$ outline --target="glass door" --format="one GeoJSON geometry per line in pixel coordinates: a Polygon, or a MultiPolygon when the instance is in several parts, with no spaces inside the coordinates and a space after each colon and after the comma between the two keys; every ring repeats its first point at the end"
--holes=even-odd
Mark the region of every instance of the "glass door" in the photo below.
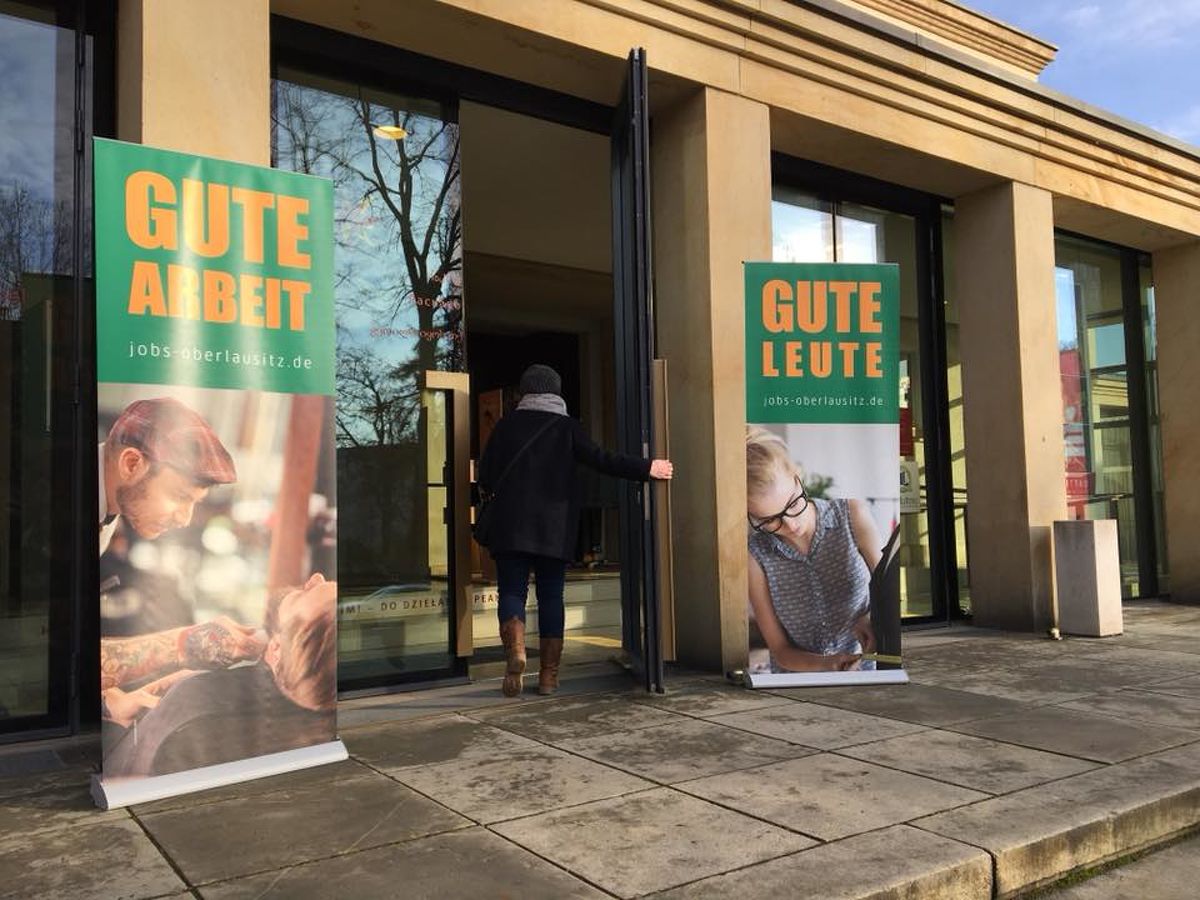
{"type": "Polygon", "coordinates": [[[1158,527],[1152,487],[1154,464],[1150,446],[1153,417],[1147,414],[1147,404],[1153,402],[1153,371],[1148,371],[1143,331],[1143,280],[1135,252],[1061,235],[1056,241],[1056,292],[1068,510],[1073,519],[1115,519],[1117,526],[1123,597],[1153,596],[1158,593],[1157,541],[1158,527]]]}
{"type": "Polygon", "coordinates": [[[0,741],[8,733],[67,729],[79,714],[79,689],[82,606],[96,603],[78,558],[95,555],[95,526],[82,536],[95,493],[96,450],[77,446],[75,432],[89,433],[76,419],[87,400],[75,395],[79,366],[86,370],[81,317],[92,302],[87,289],[91,253],[81,251],[90,241],[90,135],[94,41],[55,10],[69,4],[0,1],[0,58],[4,89],[0,93],[0,741]],[[89,465],[91,490],[80,484],[89,465]]]}
{"type": "Polygon", "coordinates": [[[469,506],[456,492],[465,481],[466,452],[455,435],[469,420],[459,411],[464,355],[459,136],[456,105],[278,66],[273,88],[273,162],[278,167],[327,177],[333,181],[335,214],[336,428],[338,493],[339,683],[343,691],[375,689],[394,683],[459,675],[465,670],[459,652],[470,652],[470,623],[460,624],[462,592],[455,590],[455,557],[461,553],[462,525],[454,517],[469,506]]]}

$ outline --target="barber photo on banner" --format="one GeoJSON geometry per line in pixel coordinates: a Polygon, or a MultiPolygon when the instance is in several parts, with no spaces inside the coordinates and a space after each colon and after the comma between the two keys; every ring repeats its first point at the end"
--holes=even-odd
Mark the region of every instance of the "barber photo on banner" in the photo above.
{"type": "Polygon", "coordinates": [[[746,433],[749,659],[745,680],[751,688],[906,682],[900,648],[900,599],[897,549],[900,517],[899,440],[899,277],[895,264],[745,263],[747,424],[746,433]]]}
{"type": "Polygon", "coordinates": [[[102,770],[92,789],[99,805],[109,808],[345,758],[336,727],[337,664],[336,493],[333,430],[332,192],[322,179],[99,139],[95,146],[97,278],[97,438],[102,770]]]}

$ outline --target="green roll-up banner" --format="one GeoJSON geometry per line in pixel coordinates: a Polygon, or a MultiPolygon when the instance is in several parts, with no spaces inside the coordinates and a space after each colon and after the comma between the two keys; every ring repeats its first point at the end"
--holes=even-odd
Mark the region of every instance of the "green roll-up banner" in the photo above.
{"type": "Polygon", "coordinates": [[[99,589],[103,772],[92,784],[97,804],[109,808],[345,758],[336,730],[336,486],[333,444],[334,351],[332,185],[323,179],[114,141],[95,140],[95,226],[99,589]]]}
{"type": "Polygon", "coordinates": [[[747,424],[747,536],[749,552],[749,684],[753,687],[906,682],[901,662],[899,577],[900,499],[899,458],[899,267],[881,264],[746,262],[745,267],[747,424]]]}

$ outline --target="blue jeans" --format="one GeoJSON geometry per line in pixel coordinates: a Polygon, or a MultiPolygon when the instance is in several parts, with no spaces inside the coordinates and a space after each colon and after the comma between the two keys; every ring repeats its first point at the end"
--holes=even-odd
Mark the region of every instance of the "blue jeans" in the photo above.
{"type": "Polygon", "coordinates": [[[564,560],[530,554],[504,554],[496,558],[499,594],[498,613],[501,625],[516,615],[524,623],[529,577],[531,569],[535,575],[539,625],[539,636],[543,638],[562,638],[564,631],[564,591],[566,564],[564,560]]]}

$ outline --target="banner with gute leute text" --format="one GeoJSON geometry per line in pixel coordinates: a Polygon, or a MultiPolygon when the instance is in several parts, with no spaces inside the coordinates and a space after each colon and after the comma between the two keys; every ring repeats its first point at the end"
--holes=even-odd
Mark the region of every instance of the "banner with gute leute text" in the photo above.
{"type": "Polygon", "coordinates": [[[746,262],[745,267],[747,423],[746,427],[749,655],[748,682],[754,687],[896,682],[907,680],[901,665],[898,538],[900,522],[899,435],[899,267],[880,264],[746,262]]]}
{"type": "Polygon", "coordinates": [[[103,771],[92,787],[98,804],[109,808],[345,757],[336,735],[336,485],[333,443],[334,357],[332,186],[324,179],[108,140],[95,140],[98,532],[103,771]]]}

